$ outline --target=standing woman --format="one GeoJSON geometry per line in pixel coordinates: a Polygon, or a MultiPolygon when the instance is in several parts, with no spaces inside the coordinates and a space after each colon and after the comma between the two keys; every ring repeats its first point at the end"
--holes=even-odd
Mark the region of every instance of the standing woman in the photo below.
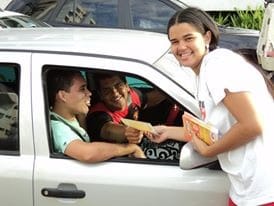
{"type": "MultiPolygon", "coordinates": [[[[263,77],[256,68],[251,65],[241,56],[227,49],[217,48],[219,37],[219,32],[217,26],[210,16],[200,9],[194,8],[187,8],[175,14],[170,20],[168,26],[168,37],[171,43],[171,51],[182,66],[189,67],[196,73],[196,84],[197,88],[196,97],[200,104],[202,117],[205,122],[212,124],[220,130],[221,134],[219,140],[210,146],[206,145],[203,141],[194,136],[191,140],[195,149],[202,155],[208,157],[217,156],[222,168],[228,175],[231,185],[229,193],[229,205],[251,206],[260,205],[274,205],[274,106],[273,99],[268,90],[263,77]]],[[[184,141],[184,128],[163,126],[156,126],[155,128],[159,135],[150,137],[155,142],[162,142],[169,138],[184,141]]]]}

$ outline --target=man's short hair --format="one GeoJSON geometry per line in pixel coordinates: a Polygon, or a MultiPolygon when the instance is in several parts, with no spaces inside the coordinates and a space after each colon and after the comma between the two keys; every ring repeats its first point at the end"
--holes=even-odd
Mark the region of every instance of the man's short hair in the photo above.
{"type": "Polygon", "coordinates": [[[54,70],[49,70],[47,73],[47,88],[49,104],[50,107],[53,107],[55,103],[55,98],[58,91],[63,90],[68,92],[73,83],[73,78],[74,80],[75,76],[82,76],[81,72],[80,71],[72,70],[52,69],[54,70]]]}
{"type": "Polygon", "coordinates": [[[100,81],[105,80],[103,79],[108,79],[116,76],[120,78],[122,82],[126,83],[125,84],[127,83],[126,78],[124,75],[116,73],[105,72],[103,73],[99,72],[101,73],[98,73],[94,74],[94,77],[95,89],[100,92],[101,88],[100,81]]]}

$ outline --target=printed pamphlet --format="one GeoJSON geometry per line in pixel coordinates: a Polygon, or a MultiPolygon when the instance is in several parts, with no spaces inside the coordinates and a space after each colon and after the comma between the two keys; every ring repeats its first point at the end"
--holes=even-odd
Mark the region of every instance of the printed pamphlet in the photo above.
{"type": "Polygon", "coordinates": [[[191,140],[192,135],[193,133],[199,138],[205,142],[206,144],[210,145],[212,144],[218,139],[219,133],[218,129],[209,124],[208,124],[201,120],[197,118],[191,114],[187,112],[184,112],[183,117],[182,115],[183,122],[186,132],[186,139],[191,140]]]}
{"type": "Polygon", "coordinates": [[[137,129],[141,131],[147,131],[153,133],[155,133],[153,126],[149,123],[147,122],[139,121],[130,119],[122,118],[121,120],[123,124],[124,124],[130,127],[137,129]]]}

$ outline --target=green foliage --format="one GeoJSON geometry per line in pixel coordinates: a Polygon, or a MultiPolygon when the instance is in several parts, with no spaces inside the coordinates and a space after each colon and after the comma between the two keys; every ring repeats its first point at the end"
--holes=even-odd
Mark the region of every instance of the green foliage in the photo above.
{"type": "Polygon", "coordinates": [[[236,10],[232,12],[221,12],[213,13],[211,14],[214,20],[219,24],[227,26],[238,27],[252,29],[260,30],[262,24],[264,12],[264,8],[260,7],[259,7],[255,10],[251,10],[249,7],[248,9],[243,11],[241,10],[236,10]]]}
{"type": "Polygon", "coordinates": [[[221,12],[216,15],[218,16],[214,16],[214,20],[219,24],[222,25],[226,25],[229,19],[229,16],[227,15],[223,15],[221,12]]]}

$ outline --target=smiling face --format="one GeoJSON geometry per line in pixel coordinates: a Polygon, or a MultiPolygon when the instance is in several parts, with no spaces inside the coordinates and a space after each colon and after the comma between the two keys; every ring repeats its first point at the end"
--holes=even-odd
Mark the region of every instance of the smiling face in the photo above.
{"type": "Polygon", "coordinates": [[[108,108],[112,111],[118,111],[122,110],[126,108],[129,96],[129,87],[126,83],[121,80],[119,76],[110,76],[112,77],[101,79],[100,82],[100,93],[101,99],[108,108]]]}
{"type": "Polygon", "coordinates": [[[211,36],[210,30],[203,34],[202,34],[192,25],[188,23],[177,23],[170,27],[169,32],[169,39],[171,43],[171,50],[173,54],[182,66],[191,67],[195,73],[199,74],[200,65],[204,56],[208,52],[207,48],[210,42],[211,36]]]}
{"type": "Polygon", "coordinates": [[[65,106],[69,117],[70,115],[73,119],[73,117],[78,114],[85,114],[89,111],[90,101],[91,92],[87,89],[86,81],[85,80],[81,75],[78,75],[74,77],[72,81],[72,85],[68,91],[62,90],[59,91],[61,96],[62,97],[65,103],[64,108],[65,106]]]}

